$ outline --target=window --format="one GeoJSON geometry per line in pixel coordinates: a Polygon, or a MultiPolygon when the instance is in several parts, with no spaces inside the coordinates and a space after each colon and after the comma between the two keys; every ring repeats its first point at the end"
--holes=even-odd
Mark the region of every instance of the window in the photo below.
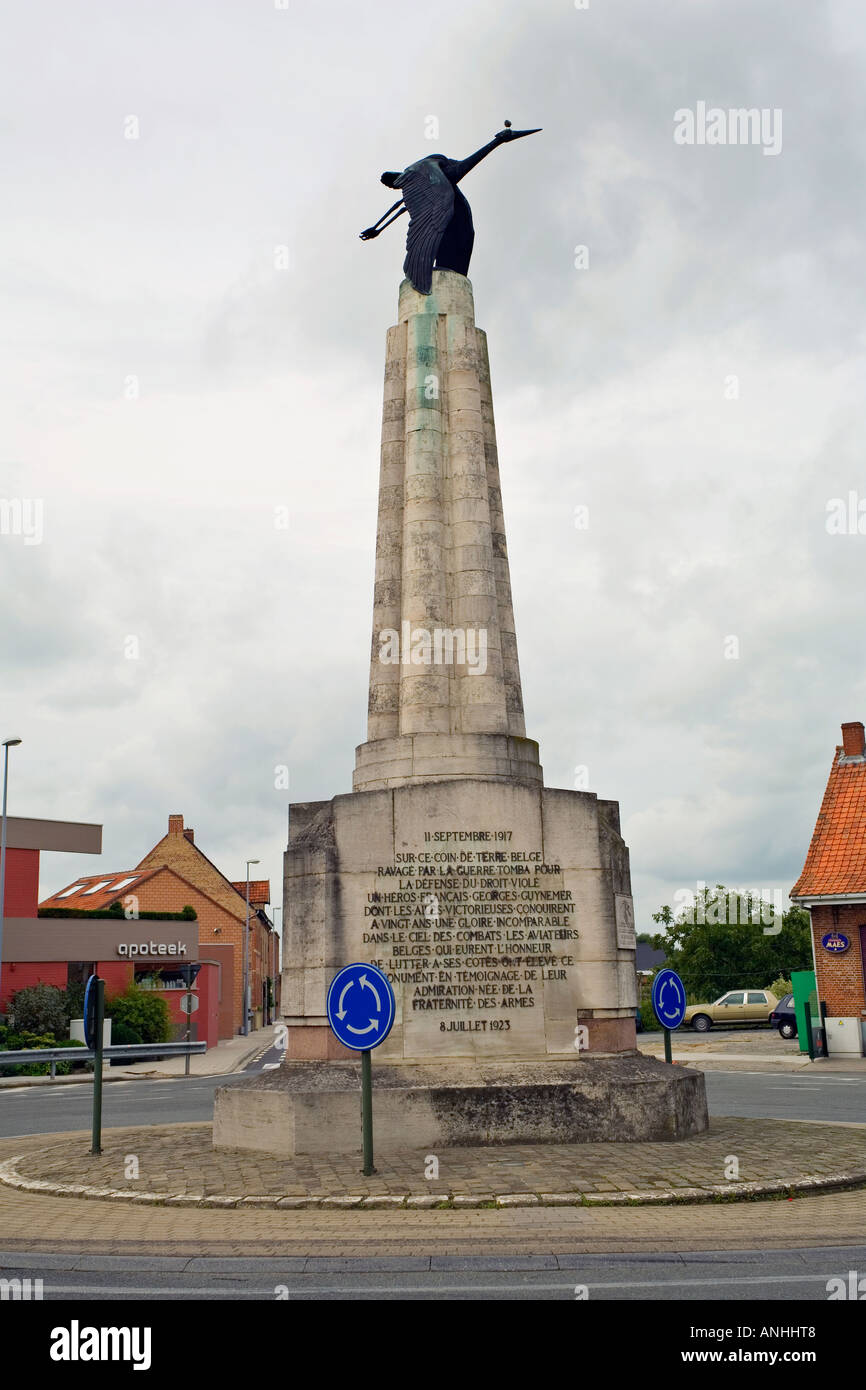
{"type": "Polygon", "coordinates": [[[87,886],[86,883],[78,883],[73,886],[56,895],[59,898],[64,898],[69,897],[77,892],[87,886]]]}
{"type": "Polygon", "coordinates": [[[721,1002],[727,1005],[743,1005],[744,1001],[744,992],[737,992],[726,995],[721,1002]]]}
{"type": "Polygon", "coordinates": [[[135,983],[144,989],[161,990],[188,990],[195,987],[195,982],[202,964],[189,962],[179,967],[152,968],[136,970],[134,974],[135,983]]]}
{"type": "Polygon", "coordinates": [[[85,895],[94,894],[108,886],[112,879],[97,882],[85,890],[85,895]]]}
{"type": "Polygon", "coordinates": [[[91,962],[69,961],[67,964],[67,987],[74,985],[82,985],[86,984],[88,978],[95,973],[95,963],[91,962]]]}
{"type": "Polygon", "coordinates": [[[753,1005],[759,1005],[768,1003],[765,993],[761,992],[748,992],[748,1004],[753,1005]]]}
{"type": "Polygon", "coordinates": [[[125,877],[112,885],[112,892],[115,892],[123,888],[136,881],[136,879],[141,875],[133,875],[131,876],[125,877]]]}

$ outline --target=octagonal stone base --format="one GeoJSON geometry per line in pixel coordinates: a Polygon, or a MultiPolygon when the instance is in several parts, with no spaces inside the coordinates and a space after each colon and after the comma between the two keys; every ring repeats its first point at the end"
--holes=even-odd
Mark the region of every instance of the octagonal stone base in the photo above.
{"type": "MultiPolygon", "coordinates": [[[[709,1125],[703,1073],[635,1054],[606,1058],[589,1058],[567,1063],[438,1063],[434,1066],[373,1064],[373,1110],[376,1152],[400,1149],[537,1143],[628,1142],[676,1140],[704,1132],[709,1125]]],[[[360,1062],[286,1062],[279,1068],[216,1090],[213,1139],[215,1148],[249,1149],[283,1155],[361,1152],[360,1062]]]]}

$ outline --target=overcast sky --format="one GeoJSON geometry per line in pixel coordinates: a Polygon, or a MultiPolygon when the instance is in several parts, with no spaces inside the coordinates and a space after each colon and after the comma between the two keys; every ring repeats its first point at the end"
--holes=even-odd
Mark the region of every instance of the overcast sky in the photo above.
{"type": "Polygon", "coordinates": [[[0,79],[2,496],[43,501],[42,543],[2,534],[2,735],[24,738],[11,757],[10,813],[102,822],[103,857],[43,856],[42,896],[85,873],[133,866],[181,812],[207,854],[233,879],[256,857],[278,903],[288,803],[350,791],[355,746],[365,738],[384,338],[395,318],[404,224],[366,245],[356,235],[393,201],[378,175],[437,150],[463,158],[510,120],[545,132],[497,153],[466,180],[477,232],[470,278],[489,343],[528,735],[539,740],[547,784],[570,788],[585,765],[590,791],[620,800],[641,930],[659,905],[700,881],[789,891],[804,860],[841,721],[866,718],[863,599],[866,535],[827,533],[830,500],[866,499],[863,229],[866,224],[866,12],[859,0],[644,0],[441,0],[434,6],[259,0],[5,1],[0,79]],[[675,143],[675,112],[700,104],[780,113],[781,147],[675,143]],[[278,766],[290,768],[290,792],[274,787],[278,766]],[[275,508],[289,508],[289,528],[275,527],[275,508]]]}

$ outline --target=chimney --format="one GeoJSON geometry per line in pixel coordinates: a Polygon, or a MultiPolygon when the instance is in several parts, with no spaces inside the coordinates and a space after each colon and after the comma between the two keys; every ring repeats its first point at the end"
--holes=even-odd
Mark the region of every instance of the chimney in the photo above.
{"type": "Polygon", "coordinates": [[[183,834],[183,814],[179,815],[169,815],[168,824],[168,834],[183,834]]]}
{"type": "Polygon", "coordinates": [[[191,828],[184,828],[183,833],[184,837],[191,843],[194,843],[194,830],[191,828]]]}
{"type": "Polygon", "coordinates": [[[842,723],[843,751],[844,756],[863,756],[866,751],[866,733],[863,722],[859,721],[842,723]]]}

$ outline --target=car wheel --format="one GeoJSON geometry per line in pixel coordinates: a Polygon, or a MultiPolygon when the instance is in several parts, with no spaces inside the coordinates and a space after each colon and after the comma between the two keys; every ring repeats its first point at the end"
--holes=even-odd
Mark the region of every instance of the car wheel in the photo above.
{"type": "Polygon", "coordinates": [[[779,1026],[779,1033],[782,1038],[789,1039],[796,1037],[797,1032],[795,1024],[788,1021],[784,1021],[779,1026]]]}
{"type": "Polygon", "coordinates": [[[709,1031],[712,1025],[712,1021],[709,1016],[702,1014],[698,1014],[692,1018],[691,1025],[694,1030],[700,1032],[705,1032],[709,1031]]]}

